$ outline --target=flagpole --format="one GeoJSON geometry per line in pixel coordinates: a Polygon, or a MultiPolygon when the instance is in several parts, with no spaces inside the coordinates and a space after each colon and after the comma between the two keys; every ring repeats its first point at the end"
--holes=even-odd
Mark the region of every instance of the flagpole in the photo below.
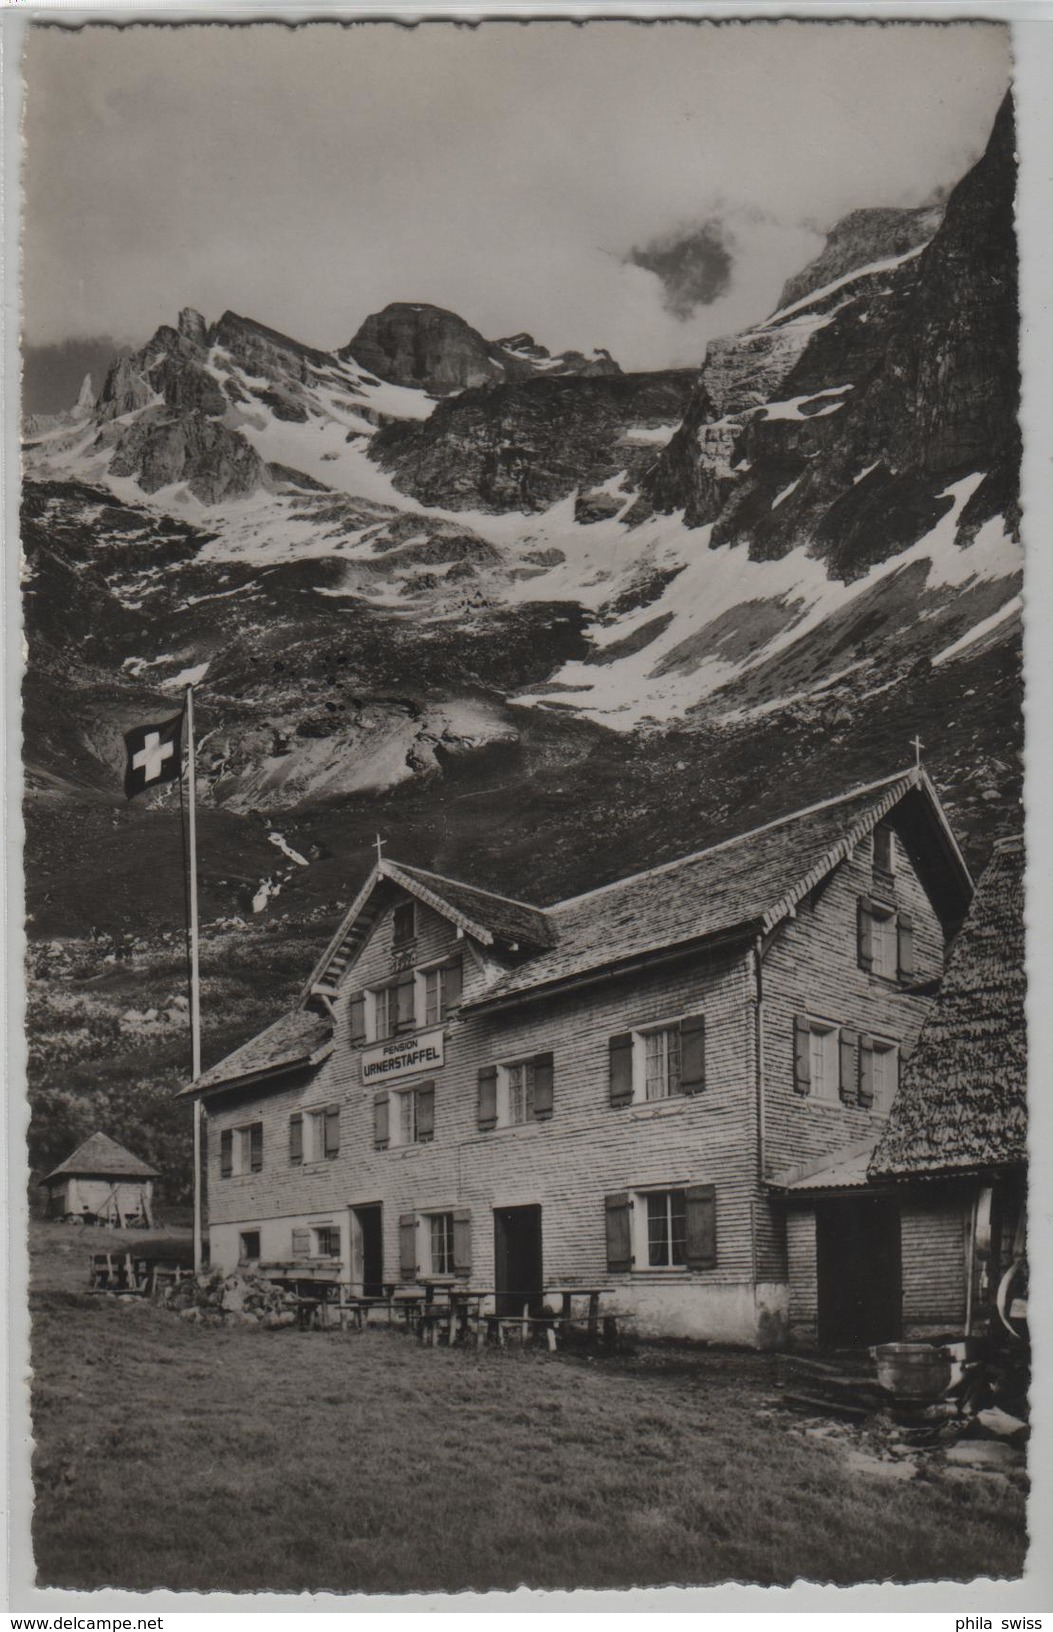
{"type": "MultiPolygon", "coordinates": [[[[193,686],[188,685],[186,693],[185,709],[188,749],[188,819],[190,966],[190,1007],[192,1062],[192,1081],[196,1082],[201,1073],[200,994],[196,835],[196,777],[194,725],[193,686]]],[[[202,1214],[202,1173],[201,1148],[202,1106],[200,1096],[195,1096],[193,1118],[193,1247],[195,1272],[199,1274],[203,1266],[202,1214]]]]}

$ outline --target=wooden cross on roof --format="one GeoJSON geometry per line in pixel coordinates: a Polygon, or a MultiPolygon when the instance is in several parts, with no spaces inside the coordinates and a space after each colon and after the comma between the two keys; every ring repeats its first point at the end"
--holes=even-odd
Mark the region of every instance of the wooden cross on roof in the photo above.
{"type": "Polygon", "coordinates": [[[383,859],[383,848],[387,841],[383,840],[378,832],[375,837],[375,844],[378,868],[382,863],[383,859]]]}
{"type": "Polygon", "coordinates": [[[915,752],[915,763],[916,767],[920,768],[922,761],[921,755],[924,745],[919,736],[917,735],[911,740],[911,744],[914,748],[915,752]]]}

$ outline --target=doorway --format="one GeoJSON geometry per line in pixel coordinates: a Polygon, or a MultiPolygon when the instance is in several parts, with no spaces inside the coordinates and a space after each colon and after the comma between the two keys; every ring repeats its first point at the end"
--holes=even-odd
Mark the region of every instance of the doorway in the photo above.
{"type": "Polygon", "coordinates": [[[510,1316],[520,1315],[525,1305],[529,1305],[531,1314],[539,1314],[543,1299],[542,1210],[539,1204],[495,1210],[495,1289],[497,1296],[497,1314],[510,1316]]]}
{"type": "Polygon", "coordinates": [[[821,1345],[833,1348],[853,1348],[899,1340],[902,1299],[899,1208],[893,1200],[883,1197],[855,1197],[817,1202],[816,1209],[818,1308],[818,1338],[821,1345]]]}
{"type": "Polygon", "coordinates": [[[351,1285],[362,1290],[360,1295],[367,1297],[383,1297],[383,1244],[381,1203],[351,1208],[351,1285]]]}

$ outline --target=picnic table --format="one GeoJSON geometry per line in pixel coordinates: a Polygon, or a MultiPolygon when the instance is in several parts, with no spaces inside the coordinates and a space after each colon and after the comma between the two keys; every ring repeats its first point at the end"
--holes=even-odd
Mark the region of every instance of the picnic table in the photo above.
{"type": "Polygon", "coordinates": [[[339,1304],[342,1288],[337,1281],[324,1281],[311,1276],[289,1276],[271,1275],[267,1277],[272,1283],[294,1295],[299,1328],[305,1330],[316,1324],[323,1328],[328,1327],[330,1310],[339,1304]]]}
{"type": "Polygon", "coordinates": [[[573,1305],[575,1299],[588,1299],[588,1306],[586,1320],[588,1337],[591,1342],[596,1342],[599,1330],[599,1306],[600,1298],[609,1294],[610,1289],[606,1288],[586,1287],[575,1284],[564,1284],[546,1288],[545,1298],[557,1297],[561,1299],[560,1321],[565,1326],[571,1325],[574,1316],[573,1305]]]}

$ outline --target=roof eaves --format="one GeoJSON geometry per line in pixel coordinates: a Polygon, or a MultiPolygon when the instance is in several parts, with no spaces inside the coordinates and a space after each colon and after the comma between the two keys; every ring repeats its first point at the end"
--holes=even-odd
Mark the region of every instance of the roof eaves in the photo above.
{"type": "Polygon", "coordinates": [[[340,947],[350,928],[357,919],[385,870],[385,863],[381,861],[374,866],[351,906],[344,916],[323,953],[314,966],[310,975],[299,995],[299,1003],[301,1007],[306,1004],[325,971],[331,959],[340,947]]]}
{"type": "Polygon", "coordinates": [[[251,1085],[257,1082],[280,1078],[291,1072],[320,1064],[331,1054],[335,1045],[331,1038],[314,1051],[287,1058],[270,1065],[258,1067],[245,1072],[205,1083],[200,1078],[183,1088],[176,1097],[211,1094],[251,1085]]]}
{"type": "Polygon", "coordinates": [[[704,949],[714,949],[752,939],[760,930],[760,920],[750,919],[734,925],[726,926],[705,935],[654,947],[619,960],[613,960],[551,977],[534,985],[524,985],[502,992],[500,985],[461,1005],[462,1014],[515,1006],[534,999],[541,999],[584,986],[622,977],[640,968],[651,968],[657,963],[675,961],[704,949]]]}

